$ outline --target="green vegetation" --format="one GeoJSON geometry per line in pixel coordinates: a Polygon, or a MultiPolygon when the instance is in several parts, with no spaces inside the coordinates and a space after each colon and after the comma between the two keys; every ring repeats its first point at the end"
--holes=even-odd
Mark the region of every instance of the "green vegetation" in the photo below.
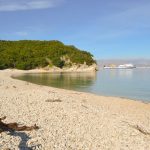
{"type": "Polygon", "coordinates": [[[91,65],[96,62],[94,61],[92,57],[93,57],[89,52],[83,51],[80,50],[73,46],[64,45],[62,42],[56,41],[32,41],[28,40],[16,41],[2,41],[1,39],[0,44],[0,69],[13,68],[21,69],[23,70],[27,70],[36,68],[49,66],[53,66],[53,65],[61,68],[65,66],[66,65],[64,59],[61,58],[65,57],[69,60],[71,64],[83,64],[85,61],[87,65],[91,65]]]}

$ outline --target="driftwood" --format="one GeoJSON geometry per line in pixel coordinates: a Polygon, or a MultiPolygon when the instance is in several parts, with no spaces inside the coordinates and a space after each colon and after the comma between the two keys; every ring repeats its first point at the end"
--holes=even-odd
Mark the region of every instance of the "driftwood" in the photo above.
{"type": "Polygon", "coordinates": [[[150,137],[150,132],[147,132],[149,131],[145,129],[141,126],[137,125],[132,125],[125,121],[121,121],[127,123],[129,126],[137,130],[141,133],[145,135],[149,135],[150,137]]]}
{"type": "Polygon", "coordinates": [[[1,121],[7,118],[6,117],[2,117],[1,119],[0,117],[0,134],[1,132],[10,131],[29,131],[39,129],[39,128],[36,124],[33,126],[28,127],[30,126],[19,126],[18,123],[14,122],[15,123],[8,123],[8,124],[1,121]]]}
{"type": "Polygon", "coordinates": [[[58,99],[48,99],[44,102],[62,102],[62,100],[58,99]]]}
{"type": "Polygon", "coordinates": [[[143,134],[146,135],[150,135],[150,132],[149,132],[145,129],[137,125],[132,125],[131,127],[137,130],[143,134]]]}

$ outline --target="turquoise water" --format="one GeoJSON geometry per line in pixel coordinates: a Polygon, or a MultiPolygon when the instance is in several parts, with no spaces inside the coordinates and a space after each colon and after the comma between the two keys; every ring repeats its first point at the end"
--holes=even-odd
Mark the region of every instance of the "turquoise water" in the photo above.
{"type": "Polygon", "coordinates": [[[98,95],[111,96],[123,97],[137,100],[150,101],[150,69],[130,69],[110,70],[104,69],[106,70],[101,70],[96,73],[47,73],[29,74],[25,74],[16,78],[18,79],[27,81],[38,84],[43,85],[61,88],[72,90],[87,92],[98,94],[98,95]]]}

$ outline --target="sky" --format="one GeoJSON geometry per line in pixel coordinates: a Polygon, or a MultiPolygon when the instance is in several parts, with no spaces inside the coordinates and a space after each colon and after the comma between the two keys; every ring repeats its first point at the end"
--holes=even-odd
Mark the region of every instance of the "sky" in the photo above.
{"type": "Polygon", "coordinates": [[[80,49],[88,51],[92,53],[96,59],[108,59],[117,58],[121,59],[136,58],[150,58],[150,0],[0,0],[0,40],[57,40],[61,41],[66,44],[70,45],[74,45],[80,49]]]}

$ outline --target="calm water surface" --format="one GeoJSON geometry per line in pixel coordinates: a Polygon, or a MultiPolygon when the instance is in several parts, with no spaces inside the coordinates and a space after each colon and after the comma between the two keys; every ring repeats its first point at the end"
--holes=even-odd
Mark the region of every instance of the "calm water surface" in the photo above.
{"type": "Polygon", "coordinates": [[[19,79],[42,85],[50,86],[67,89],[72,90],[87,92],[108,96],[115,96],[128,98],[137,100],[150,101],[150,69],[133,69],[111,70],[107,69],[109,70],[104,69],[106,70],[101,70],[96,73],[47,73],[29,74],[25,74],[21,76],[15,78],[19,79]]]}

